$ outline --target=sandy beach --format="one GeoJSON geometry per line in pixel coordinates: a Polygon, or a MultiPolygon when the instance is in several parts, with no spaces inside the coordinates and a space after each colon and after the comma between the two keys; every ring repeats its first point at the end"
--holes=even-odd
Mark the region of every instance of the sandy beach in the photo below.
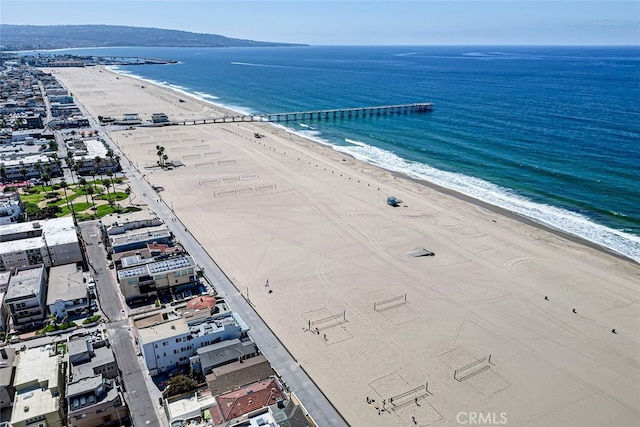
{"type": "MultiPolygon", "coordinates": [[[[152,184],[165,188],[160,194],[243,294],[248,294],[257,311],[350,424],[356,426],[394,426],[417,425],[468,425],[473,413],[489,414],[494,424],[541,426],[628,426],[640,424],[640,267],[635,263],[522,220],[356,160],[263,122],[188,126],[148,127],[110,133],[110,137],[152,184]],[[163,145],[170,159],[186,165],[169,171],[151,168],[157,161],[155,145],[163,145]],[[414,257],[407,254],[424,247],[436,256],[414,257]],[[386,204],[388,194],[404,200],[396,209],[386,204]]],[[[179,93],[99,68],[54,68],[53,73],[92,114],[121,118],[123,113],[138,113],[144,121],[160,111],[174,120],[226,115],[223,109],[179,93]]]]}

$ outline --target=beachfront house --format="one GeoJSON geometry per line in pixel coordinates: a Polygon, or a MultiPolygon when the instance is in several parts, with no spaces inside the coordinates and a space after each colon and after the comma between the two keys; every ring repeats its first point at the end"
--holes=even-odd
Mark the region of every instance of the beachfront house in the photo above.
{"type": "Polygon", "coordinates": [[[249,328],[241,317],[236,313],[219,315],[203,319],[198,318],[192,321],[182,318],[148,326],[138,329],[137,333],[138,339],[138,344],[141,349],[142,356],[151,376],[166,372],[171,372],[182,366],[188,366],[190,357],[194,356],[199,348],[227,340],[240,339],[247,336],[249,328]]]}
{"type": "Polygon", "coordinates": [[[243,361],[240,360],[214,368],[211,371],[206,377],[207,386],[214,396],[231,391],[235,390],[245,385],[268,378],[273,375],[273,370],[268,360],[262,354],[257,356],[243,361]]]}
{"type": "Polygon", "coordinates": [[[195,270],[196,264],[190,256],[180,255],[157,260],[157,258],[147,259],[141,258],[138,254],[120,259],[122,268],[116,273],[121,290],[127,301],[132,301],[157,297],[161,291],[176,292],[182,287],[194,287],[198,280],[195,270]]]}
{"type": "Polygon", "coordinates": [[[211,408],[211,417],[214,425],[221,425],[225,423],[233,424],[235,420],[246,422],[247,419],[263,413],[268,413],[268,406],[280,404],[282,406],[287,398],[278,382],[275,378],[270,378],[259,382],[251,384],[237,390],[216,397],[217,405],[211,408]]]}
{"type": "Polygon", "coordinates": [[[197,372],[205,376],[211,373],[213,369],[222,366],[238,361],[243,361],[259,355],[259,349],[253,340],[249,337],[242,340],[238,339],[231,339],[208,345],[197,349],[195,355],[189,358],[192,371],[197,372]]]}

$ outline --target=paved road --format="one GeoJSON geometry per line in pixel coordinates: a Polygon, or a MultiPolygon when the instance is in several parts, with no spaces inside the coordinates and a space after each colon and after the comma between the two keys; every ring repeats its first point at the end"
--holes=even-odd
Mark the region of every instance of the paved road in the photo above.
{"type": "MultiPolygon", "coordinates": [[[[290,389],[294,391],[316,423],[321,426],[339,427],[348,425],[339,413],[322,393],[273,333],[204,249],[179,221],[171,221],[175,216],[169,207],[162,201],[144,178],[147,171],[139,172],[119,148],[108,136],[104,127],[91,118],[92,126],[97,129],[118,156],[120,155],[124,174],[129,178],[132,192],[143,198],[151,210],[171,228],[176,237],[198,265],[204,269],[208,278],[233,311],[238,312],[251,328],[251,336],[290,389]]],[[[130,393],[129,402],[134,403],[130,407],[135,425],[142,426],[141,421],[152,406],[139,396],[132,398],[130,393]]],[[[127,365],[136,358],[132,347],[127,346],[121,335],[125,329],[114,330],[119,344],[113,343],[118,352],[123,351],[118,358],[118,362],[122,361],[127,365]]],[[[142,384],[142,373],[131,367],[130,378],[124,380],[128,390],[132,384],[142,384]]],[[[120,313],[116,314],[111,306],[113,302],[108,302],[104,308],[108,311],[108,316],[120,317],[120,313]]],[[[81,105],[87,117],[91,117],[81,105]]],[[[126,372],[121,364],[121,369],[126,372]]],[[[147,425],[159,425],[153,423],[147,425]]]]}
{"type": "Polygon", "coordinates": [[[123,302],[115,280],[114,271],[107,267],[106,253],[100,240],[99,221],[95,220],[80,223],[81,233],[86,245],[88,260],[96,282],[96,290],[101,310],[109,322],[106,327],[110,337],[110,341],[120,369],[125,391],[125,396],[134,426],[166,426],[165,420],[158,408],[157,396],[151,397],[146,384],[147,377],[146,370],[142,369],[133,344],[133,339],[130,331],[131,325],[127,317],[126,306],[123,302]]]}

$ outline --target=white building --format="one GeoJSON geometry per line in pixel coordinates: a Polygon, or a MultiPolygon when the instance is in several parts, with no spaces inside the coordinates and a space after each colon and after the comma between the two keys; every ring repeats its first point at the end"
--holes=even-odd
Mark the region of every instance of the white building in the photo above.
{"type": "Polygon", "coordinates": [[[163,260],[143,259],[138,254],[121,259],[122,268],[118,271],[117,275],[121,290],[127,301],[134,300],[142,297],[157,296],[159,291],[166,289],[171,289],[196,283],[198,279],[195,270],[196,264],[190,256],[173,256],[163,260]]]}
{"type": "Polygon", "coordinates": [[[62,425],[62,408],[60,400],[60,393],[64,378],[61,358],[55,352],[44,347],[22,350],[16,357],[16,367],[14,381],[14,387],[16,391],[10,425],[14,427],[20,427],[51,426],[62,425]]]}
{"type": "Polygon", "coordinates": [[[47,164],[51,169],[51,176],[62,176],[62,171],[55,160],[43,154],[34,154],[20,158],[10,159],[4,158],[0,159],[0,167],[4,169],[8,182],[27,180],[33,178],[40,178],[42,174],[40,168],[44,168],[47,164]],[[26,173],[24,175],[20,172],[24,169],[26,173]]]}
{"type": "Polygon", "coordinates": [[[50,269],[46,304],[50,314],[54,315],[59,319],[72,315],[81,313],[89,308],[89,298],[87,286],[84,282],[84,275],[81,268],[80,270],[75,263],[52,267],[50,269]]]}
{"type": "Polygon", "coordinates": [[[138,343],[150,375],[156,375],[160,373],[167,372],[189,364],[189,358],[195,355],[198,348],[226,340],[245,337],[249,328],[241,317],[236,313],[226,313],[219,316],[196,320],[189,322],[183,318],[165,322],[138,329],[138,343]]]}
{"type": "Polygon", "coordinates": [[[46,267],[81,262],[83,261],[82,253],[75,226],[71,217],[65,217],[22,223],[17,223],[6,225],[1,228],[2,238],[0,242],[0,271],[9,270],[13,268],[31,265],[42,264],[46,267]]]}
{"type": "Polygon", "coordinates": [[[0,226],[18,222],[23,210],[23,205],[19,193],[13,192],[4,193],[0,192],[0,226]]]}
{"type": "Polygon", "coordinates": [[[120,165],[115,158],[108,157],[108,148],[104,143],[96,139],[82,141],[84,149],[81,148],[74,151],[72,159],[74,163],[79,164],[78,174],[83,175],[89,175],[102,173],[106,173],[110,171],[114,172],[120,170],[120,165]],[[100,162],[96,162],[96,158],[100,158],[100,162]]]}
{"type": "Polygon", "coordinates": [[[44,266],[40,265],[33,267],[27,267],[19,268],[13,276],[11,276],[8,288],[3,303],[7,310],[10,314],[13,325],[16,329],[22,329],[40,325],[44,318],[46,309],[44,303],[45,299],[46,273],[44,266]]]}

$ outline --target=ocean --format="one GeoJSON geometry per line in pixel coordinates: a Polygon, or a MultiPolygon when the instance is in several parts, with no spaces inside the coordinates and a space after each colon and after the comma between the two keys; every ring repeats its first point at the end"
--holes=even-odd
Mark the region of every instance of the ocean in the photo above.
{"type": "Polygon", "coordinates": [[[434,101],[432,113],[287,123],[288,129],[375,165],[438,184],[524,216],[542,224],[587,239],[640,262],[640,78],[640,48],[636,47],[343,47],[315,46],[284,48],[120,48],[72,50],[74,54],[123,55],[179,60],[179,64],[117,67],[117,71],[165,85],[240,112],[267,113],[434,101]]]}

